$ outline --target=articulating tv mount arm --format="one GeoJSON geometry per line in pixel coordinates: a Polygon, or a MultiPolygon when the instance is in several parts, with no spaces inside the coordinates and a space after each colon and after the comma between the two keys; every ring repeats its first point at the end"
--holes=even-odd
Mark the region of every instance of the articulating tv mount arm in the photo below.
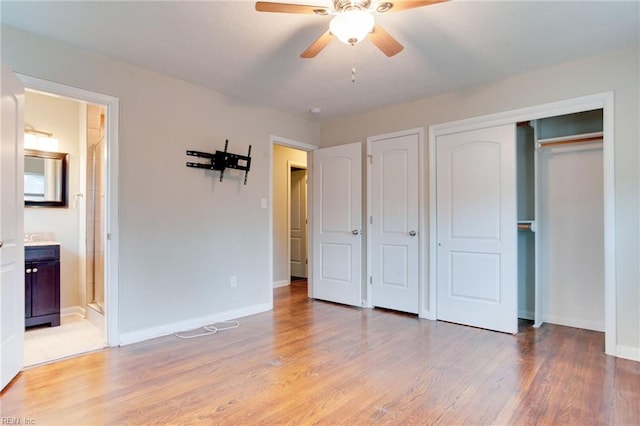
{"type": "Polygon", "coordinates": [[[224,151],[217,151],[213,154],[197,151],[186,150],[186,155],[193,156],[201,158],[210,159],[210,163],[201,163],[187,162],[185,166],[189,167],[220,171],[220,182],[222,182],[225,168],[231,168],[245,171],[244,181],[244,185],[246,185],[251,163],[251,145],[249,145],[247,156],[229,153],[227,152],[228,142],[226,139],[224,151]]]}

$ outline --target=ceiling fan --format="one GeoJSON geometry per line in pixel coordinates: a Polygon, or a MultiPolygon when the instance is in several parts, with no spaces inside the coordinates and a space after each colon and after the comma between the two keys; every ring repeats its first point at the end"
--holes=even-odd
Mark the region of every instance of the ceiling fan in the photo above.
{"type": "Polygon", "coordinates": [[[303,5],[260,1],[256,2],[255,9],[260,12],[292,13],[297,14],[334,15],[330,23],[330,28],[308,47],[300,56],[304,58],[313,58],[336,37],[345,44],[354,45],[367,38],[385,54],[389,57],[393,56],[403,50],[403,46],[379,25],[375,23],[373,12],[382,13],[405,10],[440,3],[448,0],[333,0],[333,9],[322,6],[303,5]]]}

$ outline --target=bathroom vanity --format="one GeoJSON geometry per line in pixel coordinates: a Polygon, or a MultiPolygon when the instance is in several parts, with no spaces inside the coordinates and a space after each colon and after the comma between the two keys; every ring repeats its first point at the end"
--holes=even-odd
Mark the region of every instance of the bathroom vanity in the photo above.
{"type": "Polygon", "coordinates": [[[47,324],[54,326],[60,326],[60,244],[51,242],[25,243],[25,327],[47,324]]]}

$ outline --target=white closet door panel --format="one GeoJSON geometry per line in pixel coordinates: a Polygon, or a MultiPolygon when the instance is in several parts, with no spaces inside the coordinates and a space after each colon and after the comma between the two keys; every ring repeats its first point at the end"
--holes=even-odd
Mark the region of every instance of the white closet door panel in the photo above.
{"type": "Polygon", "coordinates": [[[371,242],[372,305],[412,313],[418,313],[419,305],[419,278],[418,197],[418,169],[419,135],[415,133],[396,137],[376,140],[370,143],[370,152],[372,157],[371,174],[371,205],[372,223],[370,227],[371,242]]]}
{"type": "Polygon", "coordinates": [[[515,124],[439,136],[436,144],[437,166],[436,178],[437,196],[437,318],[443,320],[511,333],[517,332],[517,264],[515,146],[515,124]]]}
{"type": "Polygon", "coordinates": [[[450,204],[451,208],[451,238],[462,238],[489,241],[498,241],[500,237],[500,159],[500,143],[479,141],[458,146],[451,150],[449,161],[451,176],[450,188],[451,196],[450,204]]]}

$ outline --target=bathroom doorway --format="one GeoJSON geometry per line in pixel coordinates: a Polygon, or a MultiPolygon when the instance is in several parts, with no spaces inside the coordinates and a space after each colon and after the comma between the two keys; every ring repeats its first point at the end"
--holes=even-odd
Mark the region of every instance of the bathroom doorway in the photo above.
{"type": "Polygon", "coordinates": [[[26,89],[24,110],[25,134],[49,134],[49,145],[27,146],[30,142],[25,136],[25,148],[36,148],[40,150],[68,154],[67,181],[67,206],[55,207],[24,208],[25,246],[48,242],[59,247],[59,303],[60,325],[56,326],[45,324],[25,329],[25,366],[40,364],[94,350],[107,346],[105,311],[105,267],[106,217],[105,210],[107,157],[106,152],[106,106],[44,92],[26,89]]]}

